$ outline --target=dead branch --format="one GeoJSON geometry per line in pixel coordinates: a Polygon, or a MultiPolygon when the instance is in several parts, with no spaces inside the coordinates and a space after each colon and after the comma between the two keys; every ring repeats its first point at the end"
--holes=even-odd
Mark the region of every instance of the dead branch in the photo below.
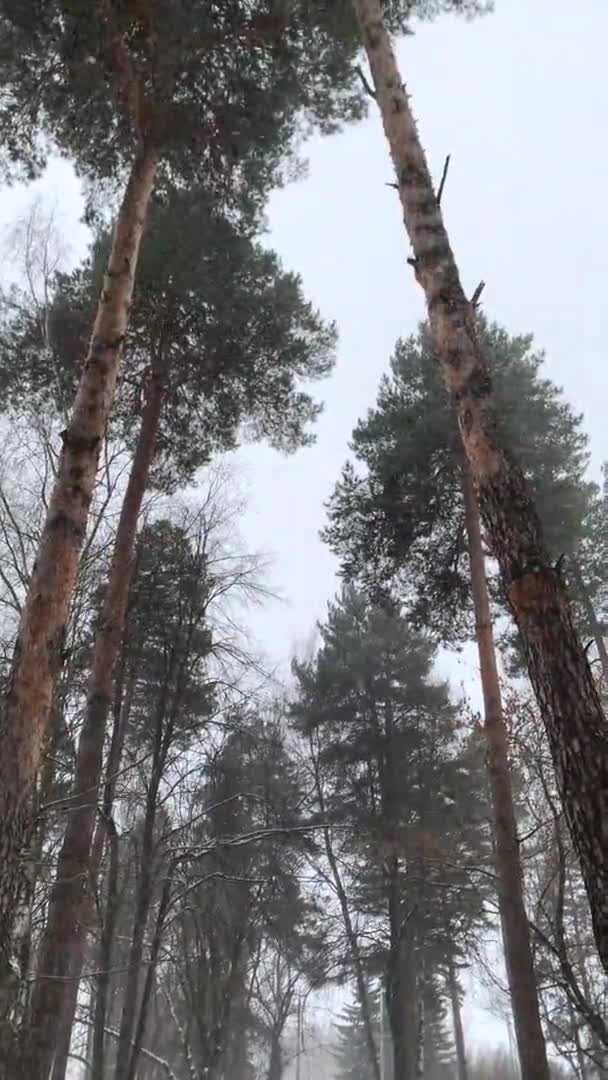
{"type": "Polygon", "coordinates": [[[437,201],[438,205],[441,205],[441,201],[450,163],[451,156],[449,153],[446,157],[440,182],[437,194],[437,201]]]}
{"type": "Polygon", "coordinates": [[[365,91],[373,100],[377,100],[377,96],[373,88],[367,78],[362,68],[358,65],[354,70],[361,82],[365,91]]]}

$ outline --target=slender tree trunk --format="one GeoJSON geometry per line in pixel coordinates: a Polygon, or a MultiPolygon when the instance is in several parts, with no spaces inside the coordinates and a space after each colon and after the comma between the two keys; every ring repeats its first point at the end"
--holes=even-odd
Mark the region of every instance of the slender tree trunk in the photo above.
{"type": "Polygon", "coordinates": [[[608,729],[587,657],[576,634],[568,598],[559,570],[551,566],[537,515],[524,475],[497,441],[496,414],[491,375],[477,336],[475,313],[464,292],[407,95],[384,22],[382,0],[353,0],[395,169],[405,226],[413,249],[415,275],[425,294],[431,331],[446,386],[451,394],[489,540],[501,571],[503,584],[525,648],[530,676],[546,728],[563,801],[590,902],[597,947],[605,968],[608,972],[608,729]]]}
{"type": "Polygon", "coordinates": [[[118,525],[100,624],[96,637],[86,713],[79,739],[74,785],[63,843],[59,854],[56,878],[51,894],[47,923],[41,947],[37,978],[32,999],[31,1027],[35,1035],[37,1060],[30,1065],[32,1080],[47,1080],[67,986],[66,979],[72,953],[79,950],[84,933],[83,918],[87,905],[86,897],[91,844],[97,811],[99,783],[103,764],[103,748],[107,719],[112,705],[114,672],[124,630],[136,529],[153,459],[163,398],[162,384],[159,378],[151,378],[140,432],[118,525]]]}
{"type": "Polygon", "coordinates": [[[107,1018],[108,996],[110,985],[113,946],[120,902],[118,888],[120,864],[119,856],[120,852],[118,835],[113,821],[107,823],[109,842],[109,853],[105,909],[97,954],[97,965],[98,973],[95,986],[95,1006],[93,1016],[91,1065],[91,1080],[104,1080],[105,1027],[107,1018]]]}
{"type": "Polygon", "coordinates": [[[165,919],[169,908],[171,897],[171,873],[168,872],[164,883],[158,910],[156,921],[142,994],[138,1018],[135,1030],[126,1080],[136,1080],[138,1064],[144,1040],[149,1010],[160,949],[164,928],[165,919]]]}
{"type": "MultiPolygon", "coordinates": [[[[127,647],[125,639],[123,643],[123,658],[117,679],[114,709],[114,721],[110,748],[107,762],[102,811],[102,820],[96,827],[91,852],[89,867],[89,879],[91,883],[98,879],[106,836],[112,825],[111,820],[117,776],[122,755],[122,748],[131,705],[133,686],[133,676],[129,677],[123,701],[123,681],[125,672],[127,647]]],[[[64,992],[63,1004],[52,1074],[52,1080],[65,1080],[67,1071],[69,1046],[75,1017],[78,993],[87,949],[87,940],[95,915],[95,901],[92,889],[88,889],[83,895],[83,913],[80,922],[80,930],[72,951],[70,977],[64,992]]],[[[97,967],[103,971],[103,967],[98,956],[97,967]]],[[[107,909],[104,917],[110,916],[107,909]]],[[[96,1007],[100,1003],[97,997],[96,1007]]]]}
{"type": "Polygon", "coordinates": [[[59,468],[29,585],[18,632],[9,684],[0,719],[0,890],[0,955],[3,971],[10,974],[13,919],[22,881],[22,855],[32,835],[32,796],[47,734],[54,686],[62,665],[66,626],[93,492],[99,454],[113,400],[134,283],[139,248],[158,162],[157,149],[145,148],[135,161],[116,223],[112,248],[88,352],[69,425],[64,433],[59,468]]]}
{"type": "Polygon", "coordinates": [[[425,1062],[425,1007],[423,995],[420,991],[418,996],[417,1009],[416,1036],[416,1057],[415,1074],[416,1080],[423,1080],[424,1076],[425,1062]]]}
{"type": "Polygon", "coordinates": [[[158,793],[170,740],[171,726],[163,732],[163,726],[168,696],[168,685],[165,684],[157,709],[154,753],[147,795],[138,878],[135,893],[132,939],[129,952],[127,977],[119,1033],[115,1071],[115,1080],[128,1080],[129,1070],[138,1003],[138,991],[144,951],[145,936],[154,885],[154,831],[156,819],[158,793]]]}
{"type": "Polygon", "coordinates": [[[329,830],[324,830],[325,849],[332,874],[342,914],[345,931],[354,971],[360,1008],[365,1034],[369,1062],[374,1080],[381,1080],[381,1071],[378,1051],[374,1036],[367,984],[365,977],[356,933],[353,926],[346,894],[343,885],[338,865],[333,852],[329,830]]]}
{"type": "Polygon", "coordinates": [[[583,577],[580,565],[576,558],[572,556],[571,564],[574,580],[582,602],[596,646],[601,665],[604,681],[608,689],[608,654],[602,630],[598,621],[593,603],[583,577]]]}
{"type": "Polygon", "coordinates": [[[458,1074],[458,1080],[469,1080],[466,1052],[458,987],[453,959],[450,954],[448,965],[448,979],[451,1005],[458,1074]]]}
{"type": "Polygon", "coordinates": [[[496,660],[491,613],[485,572],[479,515],[469,471],[465,462],[462,472],[465,507],[465,525],[468,541],[476,632],[484,707],[484,729],[487,746],[487,758],[492,804],[499,905],[504,939],[504,948],[521,1071],[523,1080],[549,1080],[549,1070],[541,1021],[529,926],[524,900],[522,874],[513,801],[506,732],[496,660]]]}
{"type": "Polygon", "coordinates": [[[69,972],[69,979],[64,997],[64,1004],[55,1039],[55,1054],[51,1076],[51,1080],[65,1080],[69,1063],[69,1057],[73,1024],[76,1011],[80,981],[80,966],[75,972],[75,958],[69,972]]]}
{"type": "MultiPolygon", "coordinates": [[[[374,1080],[382,1080],[379,1055],[374,1034],[367,986],[357,936],[352,922],[348,900],[337,861],[334,852],[329,829],[323,829],[325,851],[332,875],[342,915],[347,942],[352,962],[365,1035],[369,1061],[374,1080]]],[[[326,815],[326,810],[321,777],[319,773],[319,764],[318,759],[311,745],[311,756],[313,761],[315,785],[320,813],[323,819],[326,815]]]]}

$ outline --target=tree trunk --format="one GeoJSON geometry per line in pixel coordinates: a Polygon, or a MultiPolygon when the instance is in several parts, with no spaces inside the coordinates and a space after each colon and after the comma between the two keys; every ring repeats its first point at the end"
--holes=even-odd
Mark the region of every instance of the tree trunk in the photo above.
{"type": "MultiPolygon", "coordinates": [[[[329,828],[324,828],[323,833],[325,851],[332,875],[342,915],[347,943],[355,976],[355,980],[365,1034],[369,1062],[374,1080],[382,1080],[379,1055],[374,1036],[367,984],[365,977],[357,936],[352,922],[348,900],[333,847],[329,828]]],[[[326,818],[326,809],[318,758],[311,744],[311,757],[313,762],[315,786],[321,818],[326,818]]]]}
{"type": "Polygon", "coordinates": [[[273,1032],[271,1038],[270,1058],[267,1073],[267,1080],[281,1080],[283,1073],[283,1057],[281,1043],[281,1037],[273,1032]]]}
{"type": "Polygon", "coordinates": [[[448,965],[448,979],[451,1005],[458,1074],[458,1080],[468,1080],[468,1070],[458,987],[453,959],[450,954],[448,965]]]}
{"type": "Polygon", "coordinates": [[[135,896],[132,937],[129,953],[126,982],[119,1033],[115,1070],[115,1080],[128,1080],[129,1070],[138,1005],[140,978],[144,952],[145,936],[155,881],[154,834],[158,804],[158,794],[171,736],[171,721],[164,732],[163,727],[169,692],[168,679],[163,688],[156,711],[154,751],[146,799],[146,806],[135,896]]]}
{"type": "Polygon", "coordinates": [[[381,1072],[379,1056],[374,1035],[369,1001],[368,988],[364,973],[357,937],[352,922],[347,898],[336,859],[333,852],[329,830],[325,829],[324,833],[325,849],[332,874],[342,914],[346,937],[353,967],[362,1020],[364,1028],[369,1062],[374,1080],[381,1080],[381,1072]]]}
{"type": "Polygon", "coordinates": [[[417,1007],[415,952],[410,917],[404,916],[400,892],[398,864],[395,859],[389,889],[389,913],[390,935],[389,958],[387,976],[387,1001],[393,1051],[393,1080],[415,1080],[417,1060],[417,1007]]]}
{"type": "Polygon", "coordinates": [[[424,1076],[425,1062],[425,1008],[423,995],[421,991],[418,996],[417,1011],[416,1034],[416,1057],[415,1074],[416,1080],[423,1080],[424,1076]]]}
{"type": "Polygon", "coordinates": [[[85,717],[79,739],[74,785],[63,843],[59,854],[56,877],[50,897],[48,917],[40,953],[37,978],[32,999],[31,1023],[38,1060],[30,1066],[32,1079],[47,1080],[67,986],[66,979],[72,954],[78,951],[84,932],[83,920],[87,905],[87,886],[91,844],[97,811],[99,783],[103,764],[103,748],[107,718],[112,705],[114,672],[123,634],[137,525],[153,459],[163,398],[162,381],[153,377],[149,383],[139,437],[120,515],[99,628],[96,635],[93,662],[85,717]]]}
{"type": "Polygon", "coordinates": [[[32,835],[32,794],[46,739],[54,685],[61,669],[66,627],[95,481],[99,452],[113,401],[132,295],[139,248],[158,162],[157,149],[147,148],[135,160],[116,224],[112,248],[88,352],[68,429],[64,433],[59,468],[29,585],[19,627],[11,673],[0,720],[0,863],[3,869],[0,888],[0,955],[3,972],[10,974],[13,920],[22,882],[22,855],[32,835]]]}
{"type": "Polygon", "coordinates": [[[584,580],[579,562],[573,556],[570,561],[575,584],[582,602],[596,646],[601,665],[604,681],[608,689],[608,653],[601,628],[596,615],[595,609],[584,580]]]}
{"type": "MultiPolygon", "coordinates": [[[[123,644],[123,659],[117,680],[114,708],[114,721],[111,743],[107,761],[101,822],[96,826],[89,864],[89,882],[95,882],[99,875],[106,835],[112,824],[111,820],[117,775],[122,755],[122,747],[132,699],[133,679],[131,674],[124,701],[122,686],[126,661],[126,640],[123,644]]],[[[88,936],[95,917],[95,899],[92,889],[87,889],[83,897],[83,912],[79,922],[80,929],[73,948],[70,969],[70,978],[66,986],[58,1035],[55,1040],[56,1048],[51,1080],[66,1080],[69,1047],[76,1010],[78,993],[86,954],[88,936]]],[[[96,1008],[100,1001],[97,995],[96,1008]]],[[[104,916],[108,918],[107,908],[104,916]]],[[[98,961],[97,967],[103,969],[98,961]]]]}
{"type": "Polygon", "coordinates": [[[73,1024],[76,1011],[80,981],[80,965],[75,972],[76,959],[72,958],[74,966],[70,966],[69,977],[65,993],[63,1007],[55,1039],[55,1052],[51,1080],[65,1080],[69,1063],[69,1057],[73,1024]]]}
{"type": "Polygon", "coordinates": [[[521,1070],[523,1080],[549,1080],[549,1070],[541,1021],[529,926],[524,900],[522,873],[514,811],[506,732],[497,668],[490,606],[485,571],[479,516],[469,471],[465,462],[462,473],[465,508],[465,525],[468,542],[475,621],[484,709],[484,730],[487,746],[487,762],[491,792],[499,904],[504,941],[504,949],[521,1070]]]}
{"type": "Polygon", "coordinates": [[[113,820],[108,825],[109,851],[105,908],[97,956],[97,967],[98,973],[96,981],[95,1004],[93,1016],[91,1068],[91,1080],[104,1080],[105,1029],[107,1017],[107,1007],[111,976],[110,975],[115,932],[120,903],[118,884],[120,866],[119,862],[120,850],[118,835],[113,820]]]}
{"type": "Polygon", "coordinates": [[[137,1069],[144,1040],[149,1009],[152,998],[155,977],[163,934],[165,919],[169,909],[171,898],[171,872],[168,871],[163,887],[159,905],[142,994],[139,1012],[132,1045],[129,1065],[127,1073],[127,1080],[136,1080],[137,1069]]]}
{"type": "Polygon", "coordinates": [[[524,644],[530,676],[546,728],[565,810],[587,889],[599,954],[608,972],[608,729],[590,667],[576,633],[568,598],[558,568],[551,567],[537,514],[522,472],[497,442],[496,414],[491,375],[477,337],[475,313],[464,292],[415,123],[384,22],[382,0],[353,0],[395,169],[406,229],[413,248],[415,275],[425,294],[431,331],[446,386],[451,394],[489,540],[501,571],[503,585],[524,644]]]}

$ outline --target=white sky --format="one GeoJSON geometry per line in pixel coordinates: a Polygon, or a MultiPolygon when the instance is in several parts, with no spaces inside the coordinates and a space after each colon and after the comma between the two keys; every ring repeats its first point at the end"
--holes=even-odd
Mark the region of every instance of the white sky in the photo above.
{"type": "MultiPolygon", "coordinates": [[[[453,156],[443,202],[453,245],[468,292],[485,279],[484,310],[514,333],[532,331],[547,353],[547,374],[563,386],[571,403],[583,412],[592,447],[594,474],[608,454],[606,349],[608,332],[606,238],[608,234],[608,151],[606,147],[608,80],[602,73],[608,38],[608,0],[496,0],[496,14],[469,24],[449,17],[419,29],[399,47],[402,74],[410,92],[434,175],[439,176],[447,152],[453,156]]],[[[326,317],[336,319],[341,333],[336,371],[319,389],[326,405],[316,446],[287,459],[263,447],[245,448],[236,455],[249,492],[249,509],[241,526],[248,547],[273,554],[272,582],[286,599],[252,615],[252,630],[271,662],[281,670],[309,637],[335,589],[334,562],[317,537],[324,520],[323,504],[337,479],[355,421],[371,405],[397,336],[412,333],[423,314],[422,299],[406,261],[408,253],[396,193],[384,185],[393,178],[378,118],[373,111],[367,122],[331,139],[314,139],[308,148],[309,178],[275,195],[270,204],[270,241],[289,268],[302,273],[307,293],[326,317]]],[[[57,164],[38,187],[56,201],[77,255],[83,249],[78,186],[66,164],[57,164]]],[[[31,197],[31,191],[1,192],[0,221],[7,222],[31,197]]],[[[476,1008],[470,1015],[477,1038],[494,1037],[497,1026],[476,1008]]],[[[456,682],[467,673],[455,664],[449,666],[456,682]]]]}

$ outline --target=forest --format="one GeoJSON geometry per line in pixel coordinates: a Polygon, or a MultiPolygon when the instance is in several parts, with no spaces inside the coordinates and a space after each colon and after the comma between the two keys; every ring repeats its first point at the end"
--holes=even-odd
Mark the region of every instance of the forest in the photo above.
{"type": "MultiPolygon", "coordinates": [[[[0,233],[0,979],[0,1080],[602,1080],[608,1073],[608,465],[598,458],[583,414],[558,383],[534,328],[506,324],[493,313],[496,288],[465,282],[460,228],[448,231],[452,154],[431,160],[406,62],[424,34],[447,22],[465,36],[496,18],[505,0],[0,0],[0,179],[3,202],[21,192],[21,208],[0,233]],[[380,378],[335,457],[316,457],[325,498],[306,528],[336,571],[323,608],[270,658],[251,632],[252,611],[277,619],[270,533],[256,550],[242,530],[248,509],[236,462],[243,448],[267,449],[275,461],[306,459],[337,403],[329,388],[342,361],[342,323],[323,301],[323,285],[288,267],[268,228],[276,193],[304,191],[308,155],[365,127],[387,178],[357,211],[372,224],[382,199],[402,248],[397,286],[404,303],[390,357],[376,349],[380,378]],[[39,184],[59,162],[75,180],[83,245],[76,245],[39,184]],[[414,295],[424,316],[414,324],[403,313],[414,295]]],[[[393,299],[370,282],[370,318],[389,318],[393,299]]],[[[277,480],[271,513],[295,532],[277,480]]],[[[348,196],[351,156],[326,197],[348,196]]],[[[297,566],[301,588],[315,594],[313,561],[297,566]]],[[[522,258],[534,262],[536,238],[522,231],[522,258]]],[[[590,302],[586,316],[601,339],[603,315],[590,302]]],[[[304,248],[309,225],[304,201],[297,241],[304,248]]],[[[355,220],[344,261],[353,259],[359,243],[355,220]]],[[[545,294],[557,320],[568,299],[545,294]]],[[[458,101],[459,86],[443,72],[444,92],[458,101]]]]}

